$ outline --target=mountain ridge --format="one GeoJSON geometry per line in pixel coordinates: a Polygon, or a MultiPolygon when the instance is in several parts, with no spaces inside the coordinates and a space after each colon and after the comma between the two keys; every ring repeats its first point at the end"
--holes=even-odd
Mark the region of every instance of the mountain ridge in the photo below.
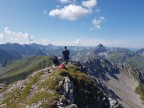
{"type": "MultiPolygon", "coordinates": [[[[135,88],[138,87],[138,86],[141,81],[142,83],[144,78],[143,73],[137,70],[127,63],[118,64],[114,64],[109,61],[105,59],[101,59],[97,58],[98,59],[86,61],[81,64],[77,63],[77,61],[73,68],[73,66],[69,65],[68,69],[69,71],[66,69],[58,70],[60,69],[54,69],[54,73],[52,68],[47,68],[46,66],[46,69],[39,70],[39,74],[44,72],[45,75],[43,76],[44,78],[49,76],[48,72],[51,72],[53,76],[53,74],[61,73],[62,71],[62,75],[71,79],[72,78],[68,76],[71,75],[77,79],[74,80],[78,80],[79,79],[77,76],[82,73],[83,75],[83,73],[90,78],[95,81],[95,83],[102,92],[106,94],[107,98],[108,99],[113,101],[115,106],[114,108],[120,108],[123,106],[126,108],[131,108],[132,105],[135,108],[142,108],[143,106],[141,102],[140,97],[139,95],[135,93],[135,88]],[[74,70],[72,72],[68,73],[72,70],[70,69],[74,70]],[[119,102],[119,104],[115,104],[118,102],[119,102]],[[76,70],[76,74],[75,72],[76,70]]],[[[53,89],[54,85],[51,80],[50,82],[51,79],[47,80],[42,80],[46,83],[43,83],[42,86],[47,88],[47,85],[50,84],[53,89]]],[[[25,77],[26,79],[22,79],[23,81],[27,81],[27,78],[28,78],[32,75],[34,75],[38,72],[33,72],[29,77],[25,77]]],[[[37,105],[34,100],[31,105],[37,105]]],[[[86,81],[87,77],[82,80],[85,81],[86,81]]],[[[37,86],[40,85],[42,85],[41,84],[37,84],[37,86]]],[[[39,94],[35,94],[37,95],[41,95],[41,93],[39,94]]],[[[105,107],[108,108],[113,108],[111,107],[105,107]]],[[[33,86],[34,88],[32,89],[35,89],[35,86],[33,86]]],[[[83,78],[83,77],[78,76],[81,78],[83,78]]],[[[92,93],[94,92],[89,92],[92,93]]]]}
{"type": "Polygon", "coordinates": [[[86,75],[73,65],[69,65],[64,69],[53,70],[48,75],[47,71],[43,70],[38,70],[40,71],[36,72],[29,77],[25,80],[19,81],[7,88],[10,88],[5,90],[8,91],[4,93],[2,99],[1,106],[10,108],[9,107],[11,106],[11,108],[20,107],[33,107],[37,108],[39,107],[43,108],[47,107],[56,108],[64,107],[73,108],[81,107],[86,108],[86,107],[109,108],[110,104],[108,99],[99,89],[96,85],[95,81],[86,75]],[[12,102],[9,100],[13,100],[12,102]],[[18,103],[18,104],[15,103],[19,102],[18,103]]]}

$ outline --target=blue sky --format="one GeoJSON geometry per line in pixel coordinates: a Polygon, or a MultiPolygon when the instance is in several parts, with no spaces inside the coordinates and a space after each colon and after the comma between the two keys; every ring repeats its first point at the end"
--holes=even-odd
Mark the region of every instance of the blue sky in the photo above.
{"type": "Polygon", "coordinates": [[[47,44],[51,43],[57,45],[85,45],[94,46],[101,43],[106,46],[121,47],[144,47],[144,11],[143,13],[144,7],[144,0],[0,0],[0,43],[12,42],[13,43],[27,44],[35,42],[36,43],[47,44]]]}

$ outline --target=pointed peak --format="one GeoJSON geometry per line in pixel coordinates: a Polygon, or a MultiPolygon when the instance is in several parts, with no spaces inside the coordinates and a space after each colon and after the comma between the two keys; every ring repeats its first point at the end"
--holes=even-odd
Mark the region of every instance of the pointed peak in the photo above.
{"type": "Polygon", "coordinates": [[[105,48],[104,45],[100,44],[96,46],[99,48],[105,48]]]}

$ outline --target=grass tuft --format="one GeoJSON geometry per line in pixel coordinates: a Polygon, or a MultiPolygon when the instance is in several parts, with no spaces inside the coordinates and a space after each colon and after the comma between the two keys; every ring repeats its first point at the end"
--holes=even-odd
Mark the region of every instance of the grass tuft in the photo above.
{"type": "Polygon", "coordinates": [[[44,92],[39,92],[37,93],[32,97],[29,99],[29,104],[32,105],[30,104],[35,103],[39,101],[44,101],[45,99],[45,102],[50,103],[54,101],[59,100],[60,96],[60,95],[56,93],[44,92]]]}
{"type": "Polygon", "coordinates": [[[30,93],[30,89],[32,88],[32,85],[36,83],[39,78],[42,74],[43,73],[38,72],[40,73],[38,73],[33,77],[32,78],[29,83],[28,83],[26,87],[22,93],[20,97],[21,99],[25,99],[28,94],[30,93]]]}
{"type": "Polygon", "coordinates": [[[135,92],[140,95],[141,100],[144,101],[144,84],[140,83],[138,87],[136,87],[135,92]]]}

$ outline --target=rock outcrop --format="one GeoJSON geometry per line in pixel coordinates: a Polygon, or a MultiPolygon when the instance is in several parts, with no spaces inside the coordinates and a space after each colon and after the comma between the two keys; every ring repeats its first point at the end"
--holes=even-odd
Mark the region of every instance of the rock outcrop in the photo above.
{"type": "Polygon", "coordinates": [[[64,102],[63,98],[60,98],[58,102],[57,100],[57,107],[60,108],[65,107],[66,103],[67,105],[68,103],[70,108],[73,106],[73,108],[77,108],[77,105],[73,104],[74,100],[74,95],[73,97],[74,91],[74,87],[73,83],[68,77],[65,77],[59,82],[59,86],[61,86],[61,89],[59,89],[59,92],[64,96],[65,100],[64,102]]]}

